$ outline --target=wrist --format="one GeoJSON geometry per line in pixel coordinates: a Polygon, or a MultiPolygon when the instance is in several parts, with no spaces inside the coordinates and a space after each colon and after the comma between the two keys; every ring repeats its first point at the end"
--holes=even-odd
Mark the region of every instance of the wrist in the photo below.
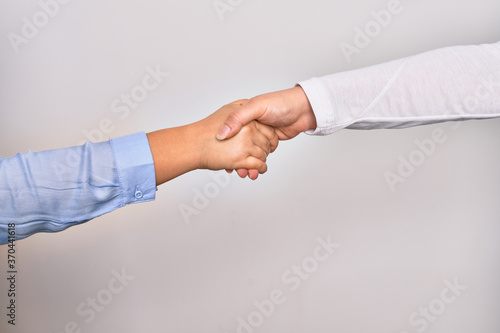
{"type": "Polygon", "coordinates": [[[296,85],[295,87],[291,88],[293,95],[293,100],[297,108],[297,112],[299,113],[299,118],[302,125],[301,131],[303,132],[308,130],[312,130],[316,129],[317,125],[316,118],[313,110],[309,100],[306,94],[300,85],[296,85]]]}
{"type": "Polygon", "coordinates": [[[155,167],[156,181],[157,185],[171,180],[183,174],[196,169],[199,167],[200,147],[198,143],[196,133],[192,125],[165,129],[149,133],[147,135],[153,157],[155,167]]]}
{"type": "Polygon", "coordinates": [[[204,125],[203,120],[194,123],[186,126],[186,135],[188,139],[186,143],[186,149],[189,149],[190,153],[188,157],[189,161],[190,171],[200,169],[207,169],[208,167],[207,157],[209,150],[208,141],[213,138],[206,135],[206,129],[204,125]]]}

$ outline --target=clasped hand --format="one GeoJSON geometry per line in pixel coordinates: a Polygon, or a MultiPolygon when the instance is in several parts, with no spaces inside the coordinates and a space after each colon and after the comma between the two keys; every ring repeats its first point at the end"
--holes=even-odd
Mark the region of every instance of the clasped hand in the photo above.
{"type": "MultiPolygon", "coordinates": [[[[315,129],[317,125],[314,113],[305,93],[299,85],[290,89],[257,96],[249,100],[239,101],[239,107],[229,114],[224,123],[219,129],[216,138],[222,142],[233,139],[242,134],[245,135],[247,126],[257,126],[262,129],[267,135],[267,139],[272,139],[270,152],[274,151],[278,144],[276,137],[280,140],[288,140],[293,138],[302,132],[315,129]],[[271,136],[270,130],[275,134],[271,136]]],[[[248,166],[239,168],[226,168],[229,173],[236,169],[239,176],[243,178],[247,176],[253,180],[257,178],[261,170],[252,168],[248,166]]],[[[261,159],[264,163],[266,159],[261,159]]]]}
{"type": "Polygon", "coordinates": [[[254,180],[261,174],[267,171],[266,157],[277,148],[279,140],[289,140],[304,131],[316,128],[316,120],[305,94],[299,86],[297,87],[255,97],[249,100],[240,100],[226,105],[206,118],[195,123],[179,127],[165,129],[153,132],[147,134],[155,166],[156,185],[161,184],[192,170],[199,169],[221,170],[225,169],[229,172],[236,169],[240,177],[248,177],[254,180]]]}

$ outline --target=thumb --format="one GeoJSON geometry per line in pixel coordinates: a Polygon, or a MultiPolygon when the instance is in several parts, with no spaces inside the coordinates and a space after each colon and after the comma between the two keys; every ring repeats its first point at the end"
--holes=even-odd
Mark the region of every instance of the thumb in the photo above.
{"type": "Polygon", "coordinates": [[[216,137],[220,140],[228,139],[238,134],[242,127],[246,125],[252,121],[257,119],[264,114],[264,110],[259,108],[257,104],[250,101],[228,115],[224,123],[219,130],[216,137]]]}

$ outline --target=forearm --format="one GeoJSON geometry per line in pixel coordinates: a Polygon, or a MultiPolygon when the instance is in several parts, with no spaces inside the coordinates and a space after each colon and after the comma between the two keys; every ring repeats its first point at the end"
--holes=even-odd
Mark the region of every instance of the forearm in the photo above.
{"type": "Polygon", "coordinates": [[[365,129],[388,128],[400,128],[452,120],[480,119],[500,117],[500,43],[490,45],[472,46],[460,46],[436,50],[383,64],[309,80],[299,83],[306,93],[315,113],[318,125],[317,130],[309,134],[329,134],[344,128],[365,129]]]}

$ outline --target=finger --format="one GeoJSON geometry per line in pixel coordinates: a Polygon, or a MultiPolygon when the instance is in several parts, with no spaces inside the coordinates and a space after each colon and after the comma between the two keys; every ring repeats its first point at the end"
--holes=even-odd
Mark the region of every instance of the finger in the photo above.
{"type": "Polygon", "coordinates": [[[255,125],[258,130],[269,140],[271,149],[270,149],[269,153],[271,153],[275,151],[278,146],[279,142],[279,137],[276,131],[273,127],[262,124],[258,122],[255,122],[255,125]]]}
{"type": "Polygon", "coordinates": [[[255,180],[257,179],[259,175],[259,171],[254,169],[253,170],[249,170],[248,172],[248,176],[251,180],[255,180]]]}
{"type": "Polygon", "coordinates": [[[219,130],[216,136],[218,140],[222,140],[231,138],[239,132],[243,126],[260,117],[265,113],[265,106],[263,107],[257,103],[250,101],[231,113],[226,119],[224,123],[219,130]]]}
{"type": "MultiPolygon", "coordinates": [[[[258,122],[253,122],[241,131],[249,131],[249,135],[251,136],[251,141],[252,145],[247,148],[247,152],[251,155],[257,157],[265,162],[265,157],[271,153],[273,148],[271,143],[269,139],[265,135],[255,128],[257,123],[258,122]],[[266,156],[262,158],[262,154],[259,149],[263,151],[266,156]]],[[[267,134],[271,136],[270,132],[267,134]]]]}
{"type": "Polygon", "coordinates": [[[253,156],[250,156],[245,159],[244,165],[248,167],[247,172],[247,176],[252,170],[256,170],[261,174],[265,173],[267,170],[267,164],[261,160],[253,156]]]}
{"type": "Polygon", "coordinates": [[[228,174],[232,174],[234,170],[232,169],[226,169],[226,171],[228,174]]]}
{"type": "Polygon", "coordinates": [[[246,169],[237,169],[237,171],[236,169],[237,173],[240,177],[240,178],[244,178],[247,177],[248,173],[248,170],[246,169]]]}
{"type": "MultiPolygon", "coordinates": [[[[268,146],[263,148],[263,147],[257,145],[252,147],[249,150],[249,157],[253,157],[263,162],[266,162],[268,154],[269,154],[270,147],[268,146]]],[[[245,164],[245,165],[249,170],[254,168],[250,165],[245,164]]]]}

